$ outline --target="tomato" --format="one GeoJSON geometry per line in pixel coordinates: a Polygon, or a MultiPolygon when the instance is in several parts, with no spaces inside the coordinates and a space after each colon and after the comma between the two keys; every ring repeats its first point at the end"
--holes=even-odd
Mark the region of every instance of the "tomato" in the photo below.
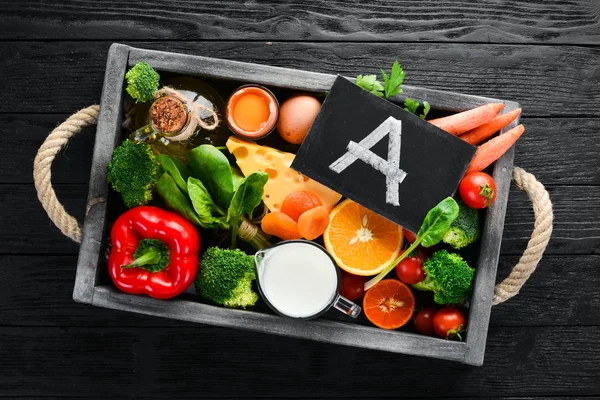
{"type": "Polygon", "coordinates": [[[416,239],[416,234],[404,228],[403,229],[403,233],[404,237],[408,242],[412,244],[416,239]]]}
{"type": "Polygon", "coordinates": [[[359,276],[355,275],[342,271],[341,274],[341,281],[340,294],[344,297],[352,301],[355,301],[362,297],[364,293],[364,285],[367,279],[363,276],[359,276]]]}
{"type": "Polygon", "coordinates": [[[423,270],[423,263],[420,257],[416,256],[404,258],[395,268],[396,274],[398,276],[399,280],[407,284],[413,284],[417,283],[421,281],[425,278],[425,274],[423,270]]]}
{"type": "Polygon", "coordinates": [[[466,175],[459,184],[459,192],[460,196],[466,205],[471,208],[478,209],[489,207],[494,201],[496,197],[496,186],[492,177],[484,172],[474,172],[466,175]]]}
{"type": "Polygon", "coordinates": [[[414,317],[414,321],[417,332],[426,335],[434,335],[433,317],[436,312],[435,308],[431,307],[426,307],[418,312],[414,317]]]}
{"type": "Polygon", "coordinates": [[[433,326],[436,333],[439,337],[448,339],[457,338],[462,341],[461,333],[464,332],[466,325],[465,318],[459,310],[453,307],[445,307],[436,312],[433,317],[433,326]]]}

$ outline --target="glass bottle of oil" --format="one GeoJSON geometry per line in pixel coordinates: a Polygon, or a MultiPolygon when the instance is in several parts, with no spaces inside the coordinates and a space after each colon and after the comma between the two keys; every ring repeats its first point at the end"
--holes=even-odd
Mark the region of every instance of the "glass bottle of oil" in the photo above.
{"type": "Polygon", "coordinates": [[[130,137],[133,141],[144,141],[149,144],[156,153],[168,155],[187,163],[187,153],[192,149],[202,144],[224,145],[228,136],[228,128],[224,118],[225,104],[219,93],[210,85],[198,79],[190,77],[178,77],[165,80],[161,86],[172,88],[175,92],[166,91],[165,95],[152,102],[136,104],[133,113],[133,132],[130,137]],[[202,119],[203,125],[214,125],[216,116],[218,120],[217,128],[211,130],[205,129],[194,121],[193,115],[202,119]]]}

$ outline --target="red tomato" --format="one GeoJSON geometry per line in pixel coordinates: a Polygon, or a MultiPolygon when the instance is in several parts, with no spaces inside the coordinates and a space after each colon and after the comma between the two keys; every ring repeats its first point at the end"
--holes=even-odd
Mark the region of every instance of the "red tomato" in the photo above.
{"type": "Polygon", "coordinates": [[[356,301],[364,295],[364,285],[367,279],[363,276],[359,276],[355,275],[342,271],[341,274],[341,281],[340,294],[349,300],[356,301]]]}
{"type": "Polygon", "coordinates": [[[460,340],[462,340],[461,333],[464,332],[466,325],[465,318],[459,310],[453,307],[446,307],[437,311],[433,317],[433,326],[436,333],[439,337],[449,339],[456,337],[460,340]]]}
{"type": "Polygon", "coordinates": [[[496,197],[496,186],[492,177],[484,172],[474,172],[466,175],[459,184],[459,192],[460,196],[466,205],[471,208],[478,209],[489,207],[494,201],[496,197]]]}
{"type": "Polygon", "coordinates": [[[423,270],[423,264],[421,260],[418,256],[414,256],[403,259],[395,268],[396,274],[401,281],[407,284],[413,284],[417,283],[421,281],[425,278],[425,274],[423,270]]]}
{"type": "Polygon", "coordinates": [[[403,229],[403,233],[404,237],[408,242],[412,244],[416,239],[416,234],[404,228],[403,229]]]}
{"type": "Polygon", "coordinates": [[[435,308],[431,307],[426,307],[418,312],[414,317],[414,321],[417,332],[426,335],[434,335],[433,317],[436,312],[435,308]]]}

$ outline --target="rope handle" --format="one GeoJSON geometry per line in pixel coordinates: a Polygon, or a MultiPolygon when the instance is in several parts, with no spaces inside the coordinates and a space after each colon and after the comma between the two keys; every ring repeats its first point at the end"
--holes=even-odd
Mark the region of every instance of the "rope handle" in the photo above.
{"type": "MultiPolygon", "coordinates": [[[[50,218],[62,233],[77,243],[81,243],[82,231],[80,225],[74,217],[68,214],[57,198],[51,183],[51,165],[56,155],[67,143],[70,138],[86,127],[97,123],[99,108],[97,104],[79,111],[71,116],[51,132],[39,149],[34,162],[34,181],[39,200],[50,218]]],[[[513,268],[508,277],[495,286],[493,304],[497,305],[517,295],[536,268],[548,244],[552,231],[553,211],[549,195],[545,188],[533,175],[518,167],[513,167],[513,179],[517,187],[528,195],[532,203],[534,211],[534,229],[526,249],[518,262],[513,268]]]]}

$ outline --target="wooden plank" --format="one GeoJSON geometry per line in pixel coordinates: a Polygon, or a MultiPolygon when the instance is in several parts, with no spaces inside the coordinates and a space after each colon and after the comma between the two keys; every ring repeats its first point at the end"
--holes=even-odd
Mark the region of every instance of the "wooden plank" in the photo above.
{"type": "MultiPolygon", "coordinates": [[[[78,304],[72,300],[72,295],[77,257],[48,255],[40,256],[7,256],[0,256],[0,265],[8,267],[0,268],[0,322],[4,326],[123,327],[150,326],[157,327],[193,327],[198,330],[209,329],[206,325],[196,324],[78,304]]],[[[517,296],[504,304],[492,308],[491,326],[498,327],[600,325],[600,294],[596,289],[600,284],[600,256],[545,256],[534,275],[517,296]]],[[[500,256],[498,281],[505,277],[518,260],[518,256],[500,256]]]]}
{"type": "MultiPolygon", "coordinates": [[[[78,246],[62,235],[58,229],[52,225],[38,201],[33,185],[0,184],[0,203],[4,206],[0,210],[0,254],[5,253],[21,254],[28,253],[77,254],[78,246]]],[[[555,214],[554,229],[546,254],[599,254],[600,244],[600,186],[551,186],[547,188],[553,201],[555,214]]],[[[533,227],[533,211],[526,195],[513,186],[510,193],[501,250],[501,254],[521,254],[526,247],[533,227]]],[[[68,211],[72,213],[82,222],[84,214],[88,187],[84,184],[59,184],[54,185],[58,195],[68,211]]]]}
{"type": "MultiPolygon", "coordinates": [[[[554,219],[554,225],[551,239],[546,250],[546,254],[600,254],[600,186],[552,186],[547,188],[553,203],[554,219]]],[[[526,194],[516,189],[513,184],[510,195],[502,241],[502,254],[521,254],[525,249],[533,228],[533,210],[526,194]]]]}
{"type": "Polygon", "coordinates": [[[558,1],[552,2],[532,1],[488,2],[476,4],[466,1],[443,3],[428,1],[416,3],[408,2],[383,1],[367,6],[350,2],[321,2],[313,0],[298,4],[269,1],[257,3],[231,3],[226,1],[162,2],[155,0],[131,1],[125,6],[116,2],[107,4],[79,1],[36,2],[12,0],[1,2],[0,11],[1,39],[41,39],[130,40],[134,39],[205,40],[302,40],[325,41],[421,41],[499,43],[555,43],[596,44],[600,37],[597,5],[584,1],[558,1]]]}
{"type": "MultiPolygon", "coordinates": [[[[70,114],[0,114],[0,159],[2,159],[2,167],[0,171],[0,184],[9,183],[15,184],[24,183],[33,183],[33,177],[32,170],[34,157],[47,135],[59,124],[67,118],[70,114]]],[[[57,155],[52,167],[52,183],[85,183],[89,182],[92,155],[96,126],[86,129],[71,139],[67,147],[57,155]]]]}
{"type": "Polygon", "coordinates": [[[401,396],[412,397],[457,397],[480,396],[485,398],[502,393],[518,396],[540,396],[551,393],[555,396],[600,395],[600,327],[491,328],[486,363],[478,368],[447,362],[359,349],[215,328],[204,330],[185,328],[110,328],[100,329],[78,328],[0,328],[0,356],[3,361],[0,366],[0,396],[88,396],[140,397],[159,396],[168,398],[213,395],[238,398],[251,390],[254,396],[278,398],[315,396],[340,398],[401,396]],[[264,363],[266,353],[269,361],[264,363]]]}
{"type": "MultiPolygon", "coordinates": [[[[600,109],[588,105],[600,102],[600,80],[595,78],[594,71],[600,60],[600,49],[588,47],[560,46],[533,46],[458,44],[315,43],[275,42],[271,43],[241,42],[142,42],[135,46],[243,61],[352,76],[362,73],[378,73],[380,67],[389,67],[394,59],[399,58],[407,73],[406,83],[410,85],[517,101],[524,106],[524,116],[600,116],[600,109]],[[569,106],[565,107],[560,99],[568,99],[569,106]]],[[[0,97],[0,109],[5,113],[17,112],[70,113],[99,101],[109,42],[53,42],[43,43],[9,42],[3,45],[3,56],[0,60],[0,75],[10,77],[5,82],[5,92],[13,95],[0,97]]]]}

